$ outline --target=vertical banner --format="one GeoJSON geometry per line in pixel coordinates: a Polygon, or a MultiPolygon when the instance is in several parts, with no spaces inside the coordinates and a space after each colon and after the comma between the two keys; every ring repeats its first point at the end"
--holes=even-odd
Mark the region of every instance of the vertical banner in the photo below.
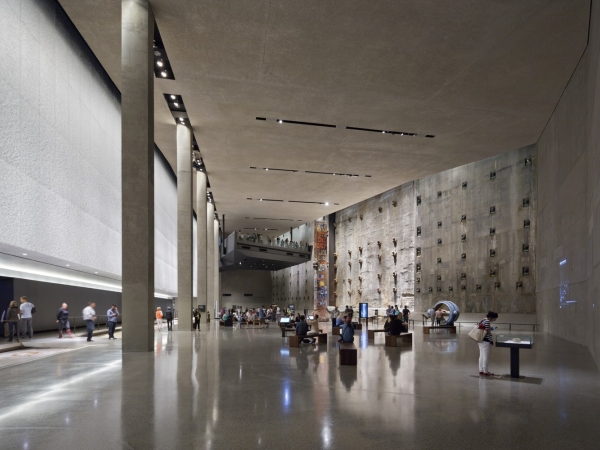
{"type": "Polygon", "coordinates": [[[314,298],[315,304],[315,308],[321,319],[328,319],[329,314],[327,309],[328,303],[328,254],[327,250],[328,234],[328,226],[327,222],[314,221],[314,261],[316,262],[315,281],[315,294],[314,298]]]}

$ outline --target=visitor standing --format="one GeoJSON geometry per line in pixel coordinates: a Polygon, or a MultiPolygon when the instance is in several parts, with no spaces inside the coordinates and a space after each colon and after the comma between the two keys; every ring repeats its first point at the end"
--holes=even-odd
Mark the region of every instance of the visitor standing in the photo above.
{"type": "Polygon", "coordinates": [[[32,318],[32,313],[35,312],[35,306],[29,302],[27,296],[21,296],[20,299],[21,303],[20,307],[21,325],[21,338],[25,334],[29,335],[29,339],[32,339],[33,335],[32,318]]]}
{"type": "Polygon", "coordinates": [[[16,336],[17,341],[20,342],[20,331],[19,327],[20,321],[20,310],[18,305],[16,301],[11,301],[7,310],[5,318],[5,321],[8,322],[9,328],[9,336],[8,341],[11,342],[13,341],[13,337],[16,336]]]}
{"type": "Polygon", "coordinates": [[[93,342],[92,337],[94,329],[94,323],[97,318],[94,308],[96,306],[94,302],[90,302],[87,307],[83,309],[82,313],[84,322],[86,323],[87,331],[87,342],[93,342]]]}
{"type": "Polygon", "coordinates": [[[403,314],[403,318],[404,322],[408,324],[410,312],[407,305],[406,304],[402,312],[403,314]]]}
{"type": "Polygon", "coordinates": [[[69,318],[68,305],[64,302],[59,309],[57,313],[57,320],[58,326],[59,338],[63,338],[63,330],[67,330],[66,331],[71,339],[73,337],[70,328],[69,318]]]}
{"type": "Polygon", "coordinates": [[[487,317],[478,323],[483,326],[486,331],[486,334],[482,342],[478,343],[480,351],[479,366],[479,375],[486,376],[492,376],[495,374],[488,372],[488,364],[489,354],[491,349],[494,344],[493,341],[493,337],[491,331],[493,329],[490,324],[496,321],[498,317],[497,312],[489,311],[486,316],[487,317]]]}
{"type": "Polygon", "coordinates": [[[196,308],[194,312],[194,329],[196,329],[200,330],[200,324],[201,314],[199,308],[196,308]]]}
{"type": "Polygon", "coordinates": [[[167,307],[167,311],[165,312],[165,316],[167,323],[168,331],[172,331],[173,330],[172,325],[173,327],[173,312],[171,308],[172,307],[167,307]]]}
{"type": "Polygon", "coordinates": [[[163,314],[161,308],[162,307],[157,307],[156,313],[155,314],[157,326],[157,330],[160,331],[162,331],[162,322],[163,314]]]}
{"type": "Polygon", "coordinates": [[[111,340],[115,340],[114,334],[116,327],[119,314],[116,304],[112,304],[110,309],[107,311],[108,339],[111,340]]]}
{"type": "Polygon", "coordinates": [[[435,318],[436,326],[440,326],[443,315],[441,308],[435,311],[435,318]]]}
{"type": "Polygon", "coordinates": [[[431,326],[434,326],[435,318],[435,309],[433,308],[429,308],[427,312],[428,315],[431,321],[431,326]]]}

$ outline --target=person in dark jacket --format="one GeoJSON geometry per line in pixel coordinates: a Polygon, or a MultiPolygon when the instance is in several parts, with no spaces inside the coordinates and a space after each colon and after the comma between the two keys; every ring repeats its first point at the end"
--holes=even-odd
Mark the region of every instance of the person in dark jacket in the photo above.
{"type": "Polygon", "coordinates": [[[73,337],[70,329],[69,318],[68,305],[65,303],[63,303],[57,313],[57,320],[58,326],[59,338],[63,338],[63,331],[65,328],[70,338],[73,337]]]}
{"type": "Polygon", "coordinates": [[[7,310],[5,320],[9,325],[9,337],[8,341],[11,342],[13,341],[13,337],[16,332],[17,340],[20,343],[20,311],[19,307],[15,301],[11,301],[7,310]]]}
{"type": "Polygon", "coordinates": [[[403,330],[402,322],[397,318],[399,317],[394,315],[390,317],[390,322],[388,331],[389,335],[395,336],[400,335],[403,330]]]}
{"type": "Polygon", "coordinates": [[[193,328],[196,329],[200,330],[200,322],[201,316],[200,312],[198,308],[197,307],[194,311],[194,321],[193,328]]]}
{"type": "Polygon", "coordinates": [[[165,313],[165,317],[167,322],[168,331],[173,331],[173,312],[171,308],[172,307],[167,307],[167,309],[165,313]]]}
{"type": "MultiPolygon", "coordinates": [[[[309,326],[305,319],[305,315],[302,315],[298,317],[299,320],[296,325],[296,335],[301,336],[306,336],[309,330],[309,326]]],[[[302,339],[303,343],[304,339],[302,339]]]]}

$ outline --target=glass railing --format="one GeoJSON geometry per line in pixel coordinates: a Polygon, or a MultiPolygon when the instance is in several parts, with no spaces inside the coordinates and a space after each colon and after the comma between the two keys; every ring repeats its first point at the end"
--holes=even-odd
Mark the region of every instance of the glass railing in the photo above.
{"type": "Polygon", "coordinates": [[[287,249],[300,252],[310,252],[310,246],[303,242],[297,242],[285,240],[269,238],[270,237],[254,234],[237,234],[237,243],[247,243],[280,249],[287,249]]]}

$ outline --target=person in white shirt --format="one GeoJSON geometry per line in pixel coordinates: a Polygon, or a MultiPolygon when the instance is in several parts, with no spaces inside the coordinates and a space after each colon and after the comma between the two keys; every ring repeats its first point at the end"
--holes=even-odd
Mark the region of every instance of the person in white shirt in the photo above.
{"type": "Polygon", "coordinates": [[[94,329],[94,322],[97,317],[94,309],[96,305],[94,302],[90,302],[88,307],[84,308],[82,312],[83,319],[86,323],[87,329],[87,342],[92,342],[92,336],[94,329]]]}
{"type": "MultiPolygon", "coordinates": [[[[308,325],[309,325],[311,329],[307,332],[307,336],[314,335],[318,335],[320,330],[319,329],[318,315],[313,315],[314,319],[312,320],[308,320],[306,321],[308,325]]],[[[315,345],[316,343],[316,339],[314,338],[307,338],[309,339],[311,344],[315,345]]]]}
{"type": "Polygon", "coordinates": [[[21,296],[20,299],[21,304],[20,306],[21,328],[21,337],[22,339],[24,334],[28,334],[30,340],[33,336],[32,317],[32,311],[35,306],[29,302],[27,296],[21,296]]]}

